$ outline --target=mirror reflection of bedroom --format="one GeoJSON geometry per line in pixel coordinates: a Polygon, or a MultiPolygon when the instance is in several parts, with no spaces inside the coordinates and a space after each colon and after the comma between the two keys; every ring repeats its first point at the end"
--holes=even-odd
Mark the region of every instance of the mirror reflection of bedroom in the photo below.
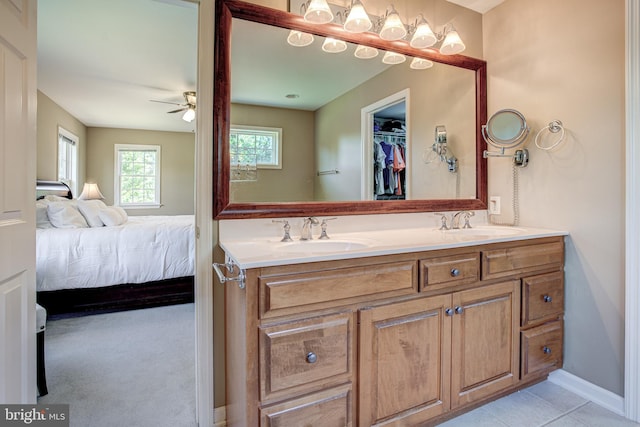
{"type": "Polygon", "coordinates": [[[38,371],[39,404],[69,404],[73,425],[196,425],[194,286],[195,129],[198,5],[183,0],[38,0],[37,198],[36,265],[37,299],[48,317],[42,321],[44,342],[39,342],[38,371]]]}

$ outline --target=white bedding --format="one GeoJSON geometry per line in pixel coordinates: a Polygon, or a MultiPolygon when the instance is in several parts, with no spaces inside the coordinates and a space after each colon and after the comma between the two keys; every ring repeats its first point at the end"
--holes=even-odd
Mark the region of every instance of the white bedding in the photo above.
{"type": "Polygon", "coordinates": [[[38,292],[62,289],[100,287],[119,284],[147,282],[193,275],[195,251],[194,244],[194,215],[179,215],[177,216],[130,216],[125,224],[117,226],[67,229],[52,228],[36,230],[36,275],[38,292]]]}

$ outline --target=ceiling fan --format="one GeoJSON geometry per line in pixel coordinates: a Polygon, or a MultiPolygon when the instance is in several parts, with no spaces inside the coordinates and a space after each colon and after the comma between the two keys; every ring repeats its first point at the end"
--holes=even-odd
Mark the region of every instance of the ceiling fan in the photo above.
{"type": "Polygon", "coordinates": [[[196,91],[187,91],[183,93],[186,103],[182,104],[173,102],[162,101],[156,100],[149,100],[155,102],[177,105],[183,108],[181,108],[166,112],[170,114],[173,113],[184,112],[182,117],[185,121],[189,122],[193,121],[195,117],[196,99],[196,91]]]}

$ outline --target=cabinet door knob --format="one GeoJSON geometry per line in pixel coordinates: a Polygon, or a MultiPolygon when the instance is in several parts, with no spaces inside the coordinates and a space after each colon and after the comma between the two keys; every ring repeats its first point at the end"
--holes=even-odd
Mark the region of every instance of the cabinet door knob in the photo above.
{"type": "Polygon", "coordinates": [[[464,312],[464,308],[461,306],[457,306],[455,309],[455,313],[458,314],[462,314],[464,312]]]}
{"type": "Polygon", "coordinates": [[[453,268],[450,273],[452,277],[456,277],[460,275],[460,273],[459,269],[455,268],[453,268]]]}
{"type": "Polygon", "coordinates": [[[448,308],[445,310],[445,314],[448,316],[453,316],[454,314],[454,310],[450,308],[448,308]]]}
{"type": "Polygon", "coordinates": [[[543,348],[543,353],[546,354],[551,354],[552,350],[549,347],[545,346],[543,348]]]}
{"type": "Polygon", "coordinates": [[[543,298],[544,302],[548,303],[551,302],[552,302],[552,297],[548,295],[544,295],[543,298]]]}
{"type": "Polygon", "coordinates": [[[317,360],[317,355],[313,352],[308,352],[306,356],[306,361],[309,363],[315,363],[317,360]]]}

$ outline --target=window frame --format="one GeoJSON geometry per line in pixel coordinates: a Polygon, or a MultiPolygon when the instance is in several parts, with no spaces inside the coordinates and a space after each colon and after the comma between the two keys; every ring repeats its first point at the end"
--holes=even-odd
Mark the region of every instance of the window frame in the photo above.
{"type": "MultiPolygon", "coordinates": [[[[235,133],[239,133],[242,131],[250,131],[246,133],[256,133],[273,134],[277,135],[276,152],[275,154],[276,164],[256,163],[256,169],[283,169],[282,159],[283,135],[282,137],[283,132],[282,128],[262,126],[238,125],[231,125],[230,127],[230,136],[235,133]]],[[[238,168],[237,164],[230,163],[231,169],[238,168]]],[[[229,152],[230,158],[232,153],[232,148],[230,143],[229,152]]]]}
{"type": "Polygon", "coordinates": [[[162,206],[161,201],[161,146],[149,144],[114,144],[115,157],[114,166],[114,205],[129,209],[138,209],[159,208],[162,206]],[[121,194],[120,190],[121,184],[121,159],[120,152],[133,151],[154,152],[156,156],[154,177],[155,181],[154,201],[151,203],[123,203],[121,199],[121,194]]]}
{"type": "Polygon", "coordinates": [[[56,162],[57,179],[62,182],[68,185],[73,196],[77,197],[78,193],[78,157],[79,137],[70,131],[58,125],[57,150],[56,162]],[[61,147],[62,142],[66,143],[64,148],[65,164],[66,164],[64,177],[61,177],[60,165],[62,152],[61,147]]]}

